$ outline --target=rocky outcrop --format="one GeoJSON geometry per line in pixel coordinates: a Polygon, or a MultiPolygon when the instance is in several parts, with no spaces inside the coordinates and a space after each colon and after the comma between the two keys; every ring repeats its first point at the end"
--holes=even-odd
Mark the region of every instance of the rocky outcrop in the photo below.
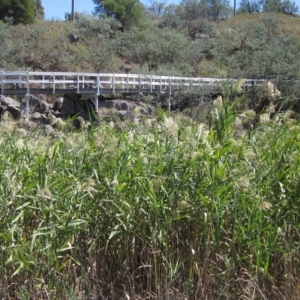
{"type": "Polygon", "coordinates": [[[77,34],[73,33],[69,33],[68,36],[70,43],[75,43],[79,41],[79,36],[77,34]]]}
{"type": "Polygon", "coordinates": [[[8,111],[12,116],[12,117],[16,119],[20,117],[21,115],[21,106],[19,102],[9,97],[8,97],[1,95],[0,98],[0,116],[6,111],[8,111]]]}
{"type": "Polygon", "coordinates": [[[10,113],[13,118],[17,119],[21,117],[25,118],[28,122],[32,122],[43,125],[43,128],[47,128],[47,133],[52,132],[52,130],[58,130],[82,128],[88,128],[91,122],[98,121],[95,123],[104,122],[116,122],[136,119],[147,116],[152,116],[154,112],[154,108],[151,106],[143,103],[119,99],[113,100],[107,100],[99,99],[98,104],[99,109],[97,113],[95,110],[93,100],[86,96],[82,97],[80,96],[82,95],[75,94],[62,97],[58,97],[53,103],[49,103],[43,99],[43,96],[30,96],[28,103],[29,109],[27,113],[26,108],[26,100],[23,98],[17,101],[9,97],[3,96],[0,97],[0,116],[6,111],[10,113]],[[73,125],[67,126],[64,120],[70,117],[74,118],[73,125]]]}

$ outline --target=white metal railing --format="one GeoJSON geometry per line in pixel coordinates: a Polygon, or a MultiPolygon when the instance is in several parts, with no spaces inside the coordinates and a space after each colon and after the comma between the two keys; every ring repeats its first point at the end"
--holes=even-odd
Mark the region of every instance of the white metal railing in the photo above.
{"type": "MultiPolygon", "coordinates": [[[[207,86],[212,88],[220,86],[225,83],[236,83],[237,79],[202,78],[165,76],[149,75],[127,74],[95,73],[52,72],[35,72],[13,71],[0,71],[0,86],[3,95],[4,89],[25,89],[29,95],[31,89],[43,89],[48,91],[50,90],[54,95],[58,89],[71,89],[78,93],[84,89],[93,90],[99,95],[103,89],[106,90],[110,89],[113,94],[118,90],[128,92],[131,90],[147,90],[150,92],[157,92],[164,93],[166,90],[170,92],[173,88],[185,87],[190,89],[196,86],[207,86]]],[[[266,80],[258,79],[244,79],[243,86],[256,86],[261,84],[266,80]]]]}
{"type": "MultiPolygon", "coordinates": [[[[193,89],[193,87],[203,87],[213,92],[215,88],[222,86],[224,84],[235,84],[239,79],[202,78],[165,76],[151,75],[129,74],[95,73],[54,72],[5,71],[0,71],[0,89],[2,95],[9,90],[11,93],[19,89],[25,96],[27,113],[30,94],[30,91],[37,90],[41,94],[56,94],[58,91],[66,93],[87,93],[95,95],[91,99],[95,106],[95,110],[98,111],[98,96],[102,93],[110,93],[114,94],[119,92],[124,93],[134,92],[139,94],[144,93],[169,93],[168,105],[170,110],[170,100],[171,94],[174,89],[193,89]]],[[[260,85],[267,80],[261,79],[243,79],[243,87],[256,86],[260,85]]]]}

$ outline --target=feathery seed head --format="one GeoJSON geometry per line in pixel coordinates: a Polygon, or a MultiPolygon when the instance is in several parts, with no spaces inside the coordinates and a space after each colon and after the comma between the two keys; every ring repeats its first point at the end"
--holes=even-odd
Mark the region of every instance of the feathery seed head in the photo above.
{"type": "Polygon", "coordinates": [[[118,187],[118,180],[116,179],[112,180],[110,183],[111,187],[116,188],[118,187]]]}

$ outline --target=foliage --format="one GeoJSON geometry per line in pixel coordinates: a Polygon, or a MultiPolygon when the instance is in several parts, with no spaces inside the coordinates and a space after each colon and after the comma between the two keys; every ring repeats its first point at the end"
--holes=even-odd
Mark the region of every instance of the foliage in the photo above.
{"type": "Polygon", "coordinates": [[[42,5],[42,4],[41,0],[36,0],[36,4],[35,13],[36,18],[40,20],[43,20],[45,16],[44,9],[42,5]]]}
{"type": "Polygon", "coordinates": [[[91,16],[84,14],[77,14],[75,24],[68,22],[39,22],[33,25],[1,26],[2,50],[1,56],[2,60],[1,67],[7,69],[43,69],[49,71],[70,71],[74,70],[88,72],[124,72],[124,66],[136,73],[155,73],[163,75],[235,78],[259,78],[268,77],[282,85],[280,89],[299,96],[299,90],[296,83],[299,75],[300,61],[296,53],[299,48],[299,31],[296,18],[282,14],[270,13],[241,15],[221,21],[213,22],[207,18],[197,17],[198,11],[191,23],[186,19],[185,7],[181,4],[165,6],[159,19],[154,21],[133,26],[129,32],[121,32],[122,25],[115,17],[101,16],[91,16]],[[77,41],[72,43],[69,39],[70,34],[78,37],[77,41]],[[289,89],[285,88],[284,80],[289,80],[289,89]]]}
{"type": "Polygon", "coordinates": [[[297,14],[299,9],[295,2],[294,2],[290,0],[266,0],[262,2],[263,10],[267,12],[279,12],[293,15],[297,14]]]}
{"type": "Polygon", "coordinates": [[[76,27],[81,31],[79,32],[83,33],[83,38],[90,39],[88,38],[92,36],[94,37],[100,35],[111,38],[115,36],[121,26],[121,23],[114,18],[105,16],[99,17],[94,17],[84,14],[77,14],[76,19],[76,27]]]}
{"type": "Polygon", "coordinates": [[[146,7],[146,11],[147,17],[151,19],[152,20],[159,20],[164,14],[165,9],[166,5],[166,0],[154,1],[156,0],[150,0],[150,6],[148,7],[146,7]]]}
{"type": "Polygon", "coordinates": [[[254,0],[241,0],[239,4],[238,12],[241,13],[256,13],[260,11],[261,3],[260,1],[254,0]]]}
{"type": "Polygon", "coordinates": [[[105,14],[109,16],[115,17],[118,21],[120,21],[125,31],[131,29],[132,25],[138,23],[144,16],[144,10],[142,5],[139,0],[94,0],[96,7],[95,9],[96,13],[100,15],[105,14]]]}
{"type": "Polygon", "coordinates": [[[77,299],[86,296],[103,299],[140,299],[150,296],[156,299],[213,299],[217,298],[228,299],[250,298],[255,299],[297,299],[297,277],[299,273],[299,146],[299,126],[287,127],[274,121],[245,133],[243,137],[237,136],[235,106],[224,99],[223,105],[215,107],[207,124],[197,124],[185,118],[162,117],[162,121],[154,125],[147,122],[137,125],[129,124],[127,130],[115,129],[112,124],[104,124],[86,131],[46,136],[39,130],[30,132],[13,126],[8,120],[0,129],[0,206],[0,254],[1,298],[77,299]]]}
{"type": "Polygon", "coordinates": [[[114,53],[115,44],[110,39],[106,39],[104,36],[100,35],[98,37],[90,38],[86,43],[87,46],[89,50],[88,55],[88,61],[93,67],[93,72],[99,73],[109,69],[113,67],[113,63],[114,53]]]}
{"type": "Polygon", "coordinates": [[[239,7],[238,12],[243,13],[255,13],[263,11],[264,12],[274,12],[295,15],[298,13],[299,9],[295,2],[290,0],[264,0],[260,1],[256,0],[242,0],[240,3],[239,7]]]}
{"type": "Polygon", "coordinates": [[[173,64],[177,62],[188,43],[186,37],[180,32],[168,29],[157,29],[155,32],[152,27],[142,30],[133,30],[129,33],[125,35],[121,45],[121,54],[131,61],[139,64],[142,66],[146,64],[149,72],[153,70],[157,70],[160,65],[165,64],[173,64]]]}
{"type": "Polygon", "coordinates": [[[13,19],[13,23],[16,24],[20,23],[27,24],[34,23],[35,19],[35,13],[36,5],[35,0],[18,0],[14,1],[10,0],[1,0],[0,3],[0,20],[4,20],[7,18],[11,18],[13,19]]]}
{"type": "Polygon", "coordinates": [[[10,65],[14,52],[13,44],[11,40],[11,35],[8,29],[8,25],[7,25],[0,21],[0,69],[5,69],[10,67],[10,65]]]}
{"type": "Polygon", "coordinates": [[[186,28],[190,37],[194,39],[196,35],[203,32],[205,27],[209,27],[209,23],[208,20],[212,21],[216,21],[220,19],[228,17],[231,13],[231,9],[229,5],[228,1],[218,0],[205,1],[191,0],[184,0],[178,5],[173,4],[165,7],[163,15],[161,19],[161,26],[164,27],[168,26],[174,29],[181,29],[186,28]]]}

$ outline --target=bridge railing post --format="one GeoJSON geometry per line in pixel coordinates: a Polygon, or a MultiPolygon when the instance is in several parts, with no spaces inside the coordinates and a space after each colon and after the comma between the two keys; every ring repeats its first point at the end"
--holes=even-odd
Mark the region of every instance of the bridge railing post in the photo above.
{"type": "Polygon", "coordinates": [[[171,111],[171,77],[169,77],[169,89],[168,104],[168,114],[170,117],[171,111]]]}
{"type": "Polygon", "coordinates": [[[79,88],[80,90],[79,85],[80,77],[78,72],[77,75],[77,94],[79,94],[79,88]]]}
{"type": "Polygon", "coordinates": [[[22,87],[22,82],[21,84],[22,80],[22,76],[20,74],[18,77],[19,82],[18,85],[19,89],[23,88],[22,87]]]}
{"type": "Polygon", "coordinates": [[[100,75],[98,72],[97,77],[97,95],[100,95],[100,75]]]}
{"type": "Polygon", "coordinates": [[[112,85],[113,85],[112,88],[113,94],[115,94],[115,74],[113,74],[112,82],[113,80],[112,85]]]}
{"type": "Polygon", "coordinates": [[[53,71],[53,88],[52,93],[55,94],[55,89],[56,91],[55,86],[55,74],[53,71]]]}
{"type": "Polygon", "coordinates": [[[27,71],[27,93],[29,96],[30,92],[29,79],[29,71],[27,71]]]}
{"type": "Polygon", "coordinates": [[[160,75],[160,79],[159,84],[160,82],[159,92],[161,95],[162,91],[162,80],[160,75]]]}
{"type": "Polygon", "coordinates": [[[127,72],[127,94],[129,91],[129,75],[127,72]]]}
{"type": "Polygon", "coordinates": [[[5,72],[1,71],[1,92],[3,95],[4,91],[4,73],[5,72]]]}
{"type": "Polygon", "coordinates": [[[25,96],[25,108],[26,118],[28,118],[29,114],[29,99],[30,95],[27,93],[25,96]]]}
{"type": "Polygon", "coordinates": [[[138,102],[140,102],[141,90],[141,76],[139,73],[139,84],[138,97],[137,98],[138,102]]]}

